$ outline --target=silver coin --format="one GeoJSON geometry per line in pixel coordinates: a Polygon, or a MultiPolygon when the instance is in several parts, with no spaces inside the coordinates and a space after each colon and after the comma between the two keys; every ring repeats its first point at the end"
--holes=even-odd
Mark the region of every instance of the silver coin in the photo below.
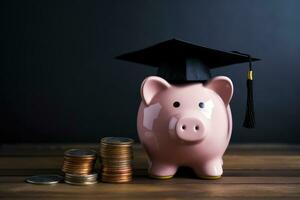
{"type": "Polygon", "coordinates": [[[85,175],[78,175],[66,173],[65,175],[66,177],[79,178],[97,178],[98,176],[98,174],[96,173],[85,175]]]}
{"type": "Polygon", "coordinates": [[[99,179],[93,179],[85,180],[81,180],[75,179],[65,178],[65,182],[81,183],[91,182],[95,182],[99,179]]]}
{"type": "Polygon", "coordinates": [[[69,149],[71,150],[67,150],[65,153],[65,156],[76,157],[91,157],[96,156],[96,152],[92,150],[75,149],[74,149],[69,149]]]}
{"type": "Polygon", "coordinates": [[[106,138],[102,138],[101,141],[102,143],[115,145],[122,144],[131,144],[135,141],[133,139],[121,137],[104,137],[106,138]]]}
{"type": "Polygon", "coordinates": [[[80,183],[78,182],[64,181],[68,184],[73,185],[85,186],[83,185],[92,185],[98,183],[97,181],[88,182],[84,182],[80,183]]]}
{"type": "Polygon", "coordinates": [[[98,175],[97,173],[90,174],[86,175],[80,175],[70,174],[66,173],[65,176],[65,180],[63,180],[67,183],[77,185],[86,185],[93,184],[97,183],[98,175]]]}
{"type": "Polygon", "coordinates": [[[24,180],[28,183],[35,184],[48,185],[55,184],[63,180],[63,177],[59,175],[37,175],[29,177],[24,180]]]}
{"type": "Polygon", "coordinates": [[[77,180],[69,179],[65,179],[65,183],[71,183],[69,182],[74,183],[81,183],[85,184],[86,182],[86,184],[90,183],[97,182],[97,179],[91,180],[77,180]]]}

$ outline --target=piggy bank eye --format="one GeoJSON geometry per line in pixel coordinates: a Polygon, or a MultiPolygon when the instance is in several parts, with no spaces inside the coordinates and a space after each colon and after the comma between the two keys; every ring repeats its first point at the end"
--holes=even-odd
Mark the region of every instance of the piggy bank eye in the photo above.
{"type": "Polygon", "coordinates": [[[178,101],[175,101],[173,104],[174,107],[177,108],[181,105],[180,104],[178,101]]]}
{"type": "Polygon", "coordinates": [[[205,106],[206,105],[202,102],[200,102],[199,105],[200,108],[204,108],[205,106]]]}
{"type": "Polygon", "coordinates": [[[208,119],[211,119],[213,112],[214,104],[212,100],[207,100],[209,101],[201,102],[200,102],[198,106],[201,108],[199,109],[202,114],[208,119]]]}

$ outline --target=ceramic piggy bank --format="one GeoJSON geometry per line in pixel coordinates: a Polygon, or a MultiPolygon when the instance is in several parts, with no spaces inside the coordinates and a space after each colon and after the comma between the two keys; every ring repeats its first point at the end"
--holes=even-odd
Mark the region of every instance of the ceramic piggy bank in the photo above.
{"type": "Polygon", "coordinates": [[[222,165],[223,164],[222,157],[228,145],[231,136],[232,126],[232,118],[229,103],[233,94],[233,84],[229,78],[222,76],[215,77],[204,83],[197,82],[193,83],[177,84],[170,84],[164,79],[157,76],[150,76],[144,80],[141,86],[141,93],[142,101],[139,108],[137,120],[137,125],[139,138],[149,157],[149,175],[156,178],[162,179],[171,178],[176,172],[179,166],[184,166],[191,167],[199,178],[212,179],[220,178],[223,172],[222,165]]]}

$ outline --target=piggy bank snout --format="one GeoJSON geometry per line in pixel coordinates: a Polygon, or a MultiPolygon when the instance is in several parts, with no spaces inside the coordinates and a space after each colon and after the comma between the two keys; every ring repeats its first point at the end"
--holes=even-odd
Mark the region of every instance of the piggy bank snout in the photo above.
{"type": "Polygon", "coordinates": [[[205,137],[205,128],[203,124],[200,119],[194,118],[182,118],[177,122],[176,129],[177,136],[181,139],[185,141],[190,141],[190,142],[203,140],[202,139],[205,137]]]}

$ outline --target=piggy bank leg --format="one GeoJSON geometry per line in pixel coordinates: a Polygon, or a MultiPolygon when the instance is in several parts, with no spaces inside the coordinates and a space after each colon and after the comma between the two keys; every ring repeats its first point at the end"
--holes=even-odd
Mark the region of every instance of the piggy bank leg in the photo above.
{"type": "Polygon", "coordinates": [[[169,179],[173,177],[177,170],[178,166],[172,164],[164,163],[156,161],[155,161],[151,163],[150,162],[150,166],[148,172],[149,176],[153,178],[160,179],[169,179]]]}
{"type": "Polygon", "coordinates": [[[193,167],[194,170],[196,174],[199,178],[206,179],[220,179],[223,173],[223,167],[222,169],[223,162],[222,158],[218,158],[216,159],[210,160],[203,163],[199,163],[199,164],[193,167]]]}

